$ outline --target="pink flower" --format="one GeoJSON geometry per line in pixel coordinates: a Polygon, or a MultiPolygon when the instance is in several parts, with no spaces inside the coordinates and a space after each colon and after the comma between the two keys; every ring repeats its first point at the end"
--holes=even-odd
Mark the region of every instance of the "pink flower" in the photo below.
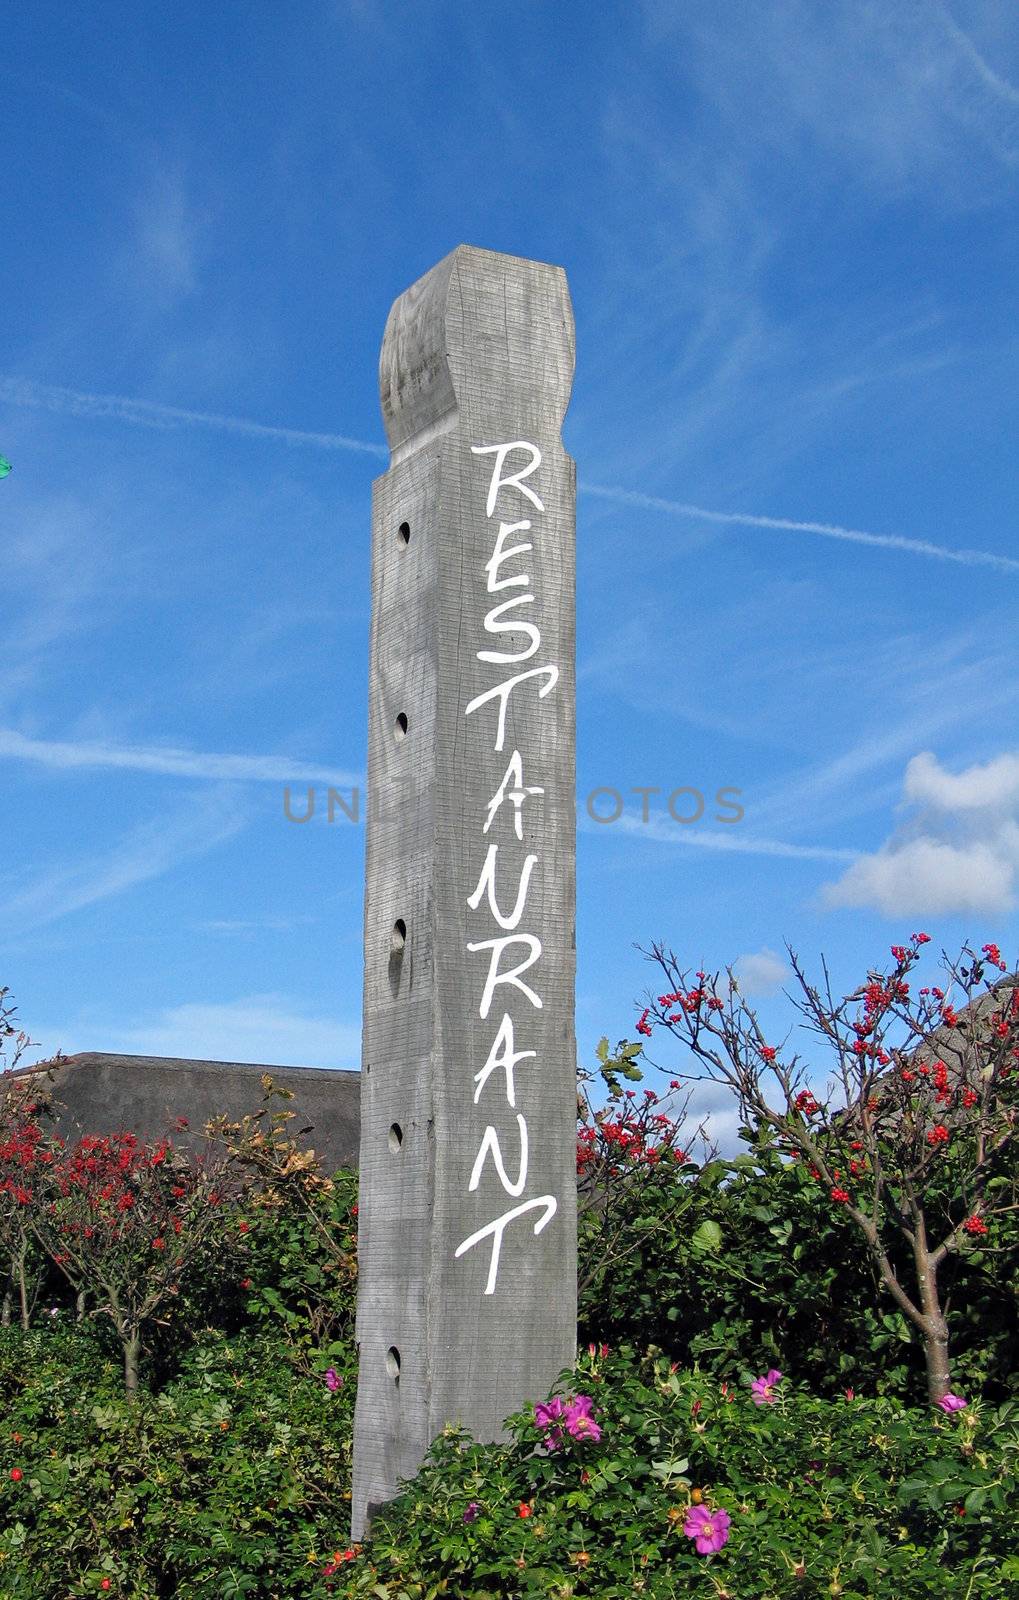
{"type": "Polygon", "coordinates": [[[690,1507],[684,1525],[684,1534],[695,1542],[696,1551],[704,1555],[717,1553],[726,1543],[730,1536],[731,1517],[723,1510],[712,1510],[703,1504],[690,1507]]]}
{"type": "Polygon", "coordinates": [[[544,1442],[547,1450],[554,1451],[562,1447],[564,1439],[563,1425],[566,1418],[566,1405],[560,1396],[553,1396],[549,1402],[538,1404],[535,1408],[535,1425],[545,1433],[544,1442]]]}
{"type": "Polygon", "coordinates": [[[559,1395],[535,1407],[535,1424],[544,1434],[544,1444],[550,1452],[560,1449],[564,1445],[566,1433],[576,1439],[598,1443],[602,1431],[593,1418],[593,1401],[589,1396],[579,1395],[566,1402],[559,1395]]]}
{"type": "Polygon", "coordinates": [[[593,1402],[589,1396],[579,1395],[568,1406],[565,1415],[565,1427],[573,1438],[598,1443],[601,1437],[601,1430],[593,1417],[593,1402]]]}
{"type": "Polygon", "coordinates": [[[336,1392],[343,1385],[343,1378],[338,1374],[334,1368],[330,1367],[326,1371],[324,1376],[327,1389],[331,1392],[336,1392]]]}
{"type": "Polygon", "coordinates": [[[775,1400],[775,1388],[782,1378],[782,1373],[776,1369],[771,1369],[765,1376],[754,1380],[751,1385],[751,1395],[754,1405],[774,1404],[775,1400]]]}
{"type": "Polygon", "coordinates": [[[949,1392],[942,1396],[936,1403],[946,1414],[950,1415],[965,1408],[967,1403],[963,1398],[949,1392]]]}
{"type": "Polygon", "coordinates": [[[774,1405],[774,1390],[777,1384],[781,1384],[782,1374],[773,1367],[770,1372],[765,1374],[765,1378],[755,1378],[750,1386],[750,1397],[753,1401],[753,1405],[774,1405]]]}

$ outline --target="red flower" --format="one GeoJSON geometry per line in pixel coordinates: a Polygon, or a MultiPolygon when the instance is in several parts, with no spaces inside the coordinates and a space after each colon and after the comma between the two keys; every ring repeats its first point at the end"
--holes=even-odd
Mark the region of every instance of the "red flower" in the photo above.
{"type": "Polygon", "coordinates": [[[10,1479],[15,1482],[21,1481],[23,1474],[20,1468],[15,1467],[10,1470],[10,1479]]]}

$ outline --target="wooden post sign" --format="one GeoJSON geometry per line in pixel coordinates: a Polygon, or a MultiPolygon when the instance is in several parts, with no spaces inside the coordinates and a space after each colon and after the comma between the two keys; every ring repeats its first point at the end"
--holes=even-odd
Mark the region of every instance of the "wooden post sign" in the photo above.
{"type": "Polygon", "coordinates": [[[574,1360],[576,1331],[575,776],[575,471],[559,437],[575,366],[573,320],[565,273],[556,267],[461,245],[395,302],[384,335],[379,380],[392,466],[375,484],[373,506],[364,1008],[359,1222],[358,1387],[354,1443],[353,1534],[358,1538],[447,1424],[460,1424],[479,1440],[495,1440],[508,1413],[545,1394],[560,1370],[574,1360]]]}

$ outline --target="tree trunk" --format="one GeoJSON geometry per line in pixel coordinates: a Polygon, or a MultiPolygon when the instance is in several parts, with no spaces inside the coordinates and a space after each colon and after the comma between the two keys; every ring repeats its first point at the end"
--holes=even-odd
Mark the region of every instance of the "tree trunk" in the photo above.
{"type": "Polygon", "coordinates": [[[12,1319],[13,1303],[13,1272],[9,1272],[6,1285],[0,1306],[0,1326],[9,1327],[12,1319]]]}
{"type": "Polygon", "coordinates": [[[23,1331],[29,1331],[30,1320],[25,1266],[27,1249],[27,1244],[23,1241],[17,1260],[17,1271],[21,1324],[23,1331]]]}
{"type": "Polygon", "coordinates": [[[141,1347],[139,1333],[133,1330],[130,1334],[122,1336],[124,1359],[124,1374],[125,1392],[131,1402],[136,1401],[139,1381],[139,1367],[141,1347]]]}
{"type": "Polygon", "coordinates": [[[76,1298],[76,1320],[79,1324],[84,1320],[85,1314],[86,1296],[85,1289],[78,1290],[76,1298]]]}
{"type": "Polygon", "coordinates": [[[942,1311],[937,1280],[938,1263],[932,1261],[927,1249],[925,1228],[922,1216],[918,1221],[914,1254],[923,1318],[921,1325],[927,1374],[928,1393],[931,1404],[937,1404],[951,1388],[949,1357],[949,1330],[942,1311]]]}
{"type": "Polygon", "coordinates": [[[927,1371],[928,1393],[932,1404],[937,1404],[945,1394],[950,1392],[951,1384],[948,1347],[948,1328],[939,1311],[931,1321],[931,1327],[924,1330],[924,1351],[927,1371]]]}

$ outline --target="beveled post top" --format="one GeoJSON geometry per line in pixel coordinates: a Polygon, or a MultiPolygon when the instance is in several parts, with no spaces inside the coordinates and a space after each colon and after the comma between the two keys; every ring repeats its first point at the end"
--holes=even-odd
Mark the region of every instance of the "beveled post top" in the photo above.
{"type": "Polygon", "coordinates": [[[518,401],[524,418],[539,397],[546,417],[553,411],[561,423],[569,400],[575,363],[574,320],[565,271],[560,267],[461,244],[394,301],[387,323],[380,358],[380,395],[385,426],[394,462],[455,424],[459,413],[470,418],[472,426],[484,427],[490,401],[498,397],[500,411],[518,401]]]}

